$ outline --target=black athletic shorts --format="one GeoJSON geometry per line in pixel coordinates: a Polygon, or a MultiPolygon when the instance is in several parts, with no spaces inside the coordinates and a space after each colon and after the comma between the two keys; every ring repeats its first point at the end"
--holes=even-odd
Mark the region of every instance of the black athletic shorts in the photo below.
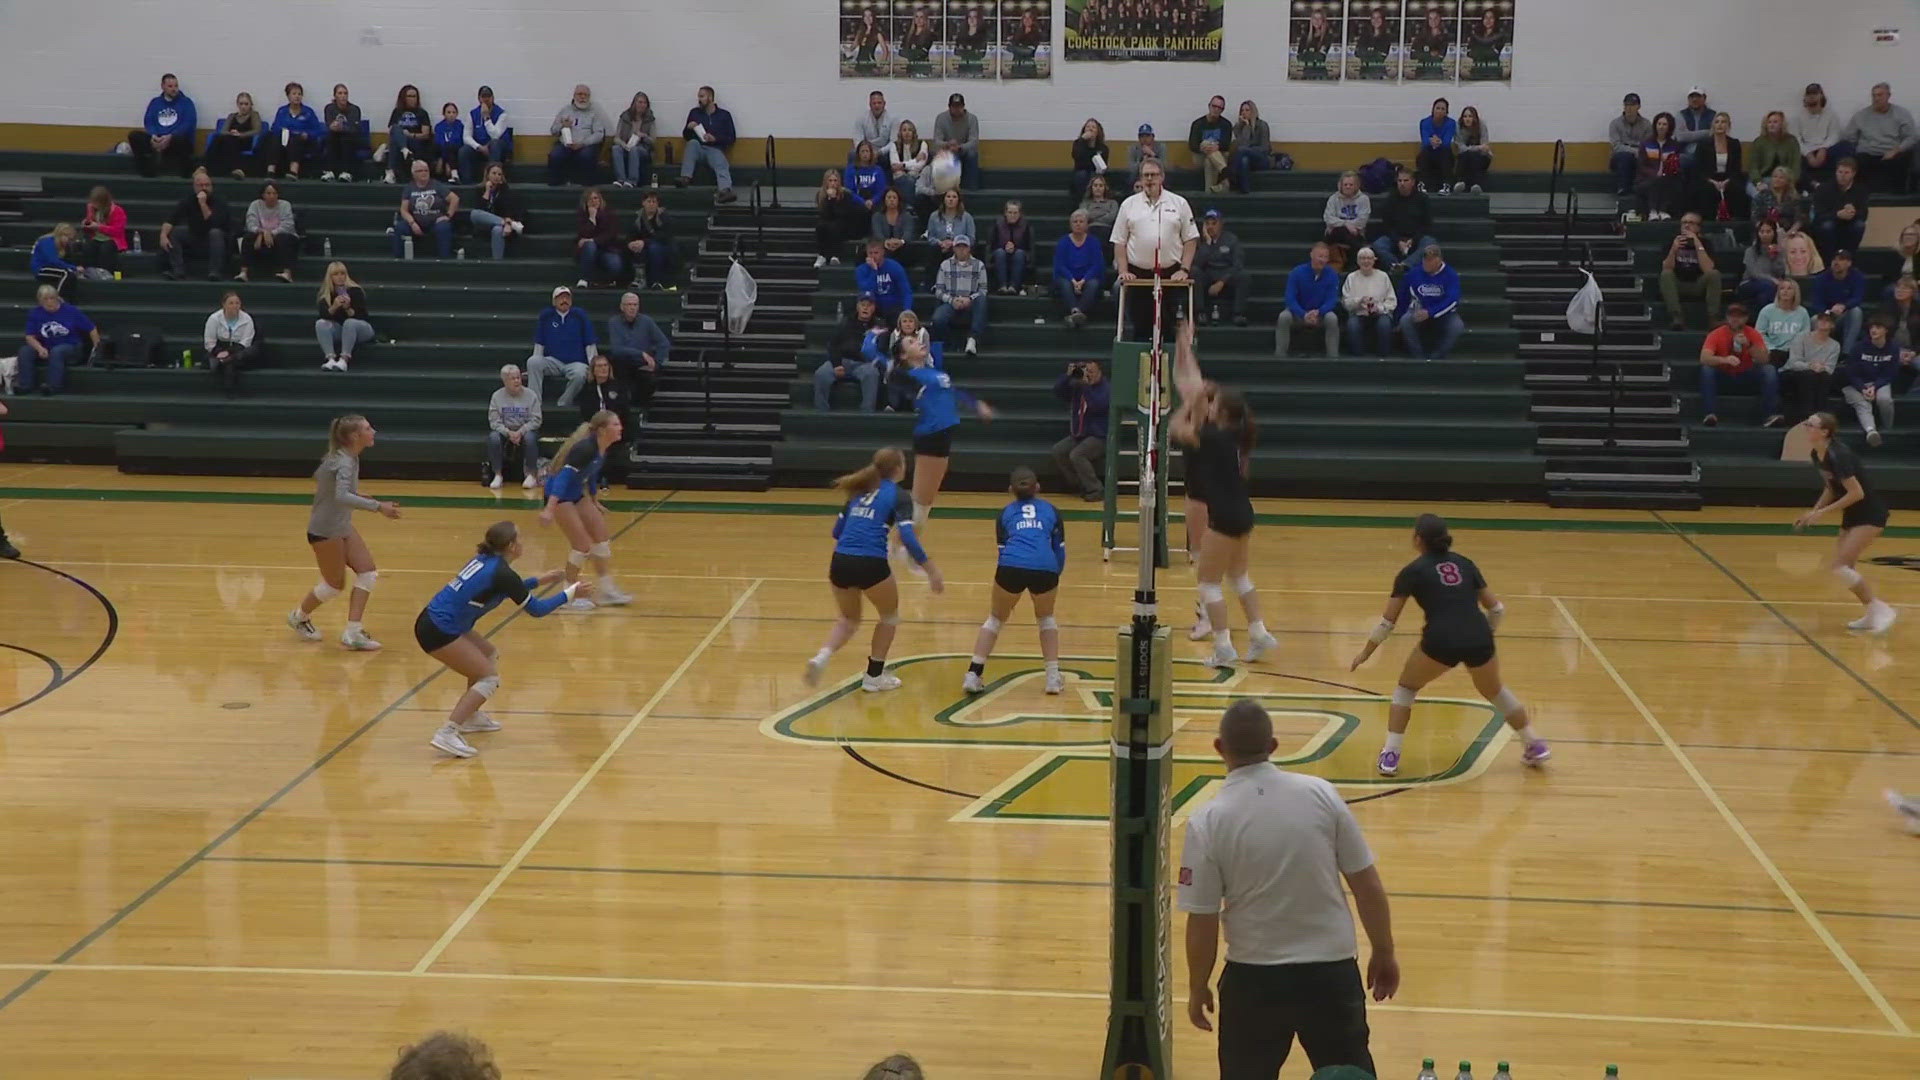
{"type": "Polygon", "coordinates": [[[1026,591],[1037,596],[1053,592],[1059,584],[1059,574],[1055,572],[1006,566],[999,566],[996,571],[994,581],[999,588],[1016,595],[1026,591]]]}
{"type": "Polygon", "coordinates": [[[307,542],[311,545],[333,538],[320,536],[308,532],[306,535],[307,542]]]}
{"type": "Polygon", "coordinates": [[[414,635],[418,644],[423,651],[429,653],[435,652],[458,640],[461,635],[448,633],[433,623],[427,610],[423,609],[417,617],[414,626],[414,635]]]}
{"type": "Polygon", "coordinates": [[[1888,511],[1882,506],[1865,504],[1856,502],[1844,509],[1841,525],[1842,530],[1862,526],[1871,526],[1885,528],[1890,518],[1888,511]]]}
{"type": "Polygon", "coordinates": [[[1481,642],[1464,643],[1423,638],[1420,645],[1421,651],[1431,659],[1449,667],[1460,665],[1475,668],[1488,664],[1495,656],[1495,645],[1491,639],[1481,642]]]}
{"type": "Polygon", "coordinates": [[[883,557],[850,555],[836,552],[831,559],[829,574],[830,583],[836,588],[869,589],[891,578],[891,570],[888,560],[883,557]]]}
{"type": "Polygon", "coordinates": [[[1250,503],[1243,502],[1218,504],[1208,503],[1208,526],[1209,530],[1230,538],[1238,539],[1250,534],[1254,526],[1254,516],[1250,503]]]}
{"type": "Polygon", "coordinates": [[[915,435],[912,448],[915,455],[944,458],[950,457],[951,453],[954,428],[951,427],[923,435],[915,435]]]}

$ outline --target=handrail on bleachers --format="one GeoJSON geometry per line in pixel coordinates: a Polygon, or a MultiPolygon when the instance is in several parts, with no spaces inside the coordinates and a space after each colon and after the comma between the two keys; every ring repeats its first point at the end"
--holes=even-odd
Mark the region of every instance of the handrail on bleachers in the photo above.
{"type": "MultiPolygon", "coordinates": [[[[1550,178],[1548,198],[1545,213],[1550,217],[1554,214],[1556,197],[1560,182],[1566,170],[1566,145],[1564,139],[1557,139],[1554,144],[1553,157],[1553,165],[1550,178]]],[[[1571,194],[1571,187],[1569,183],[1569,194],[1571,194]]]]}
{"type": "Polygon", "coordinates": [[[764,165],[767,176],[772,186],[770,206],[778,210],[780,206],[778,199],[778,173],[776,137],[771,133],[766,136],[764,150],[764,165]]]}

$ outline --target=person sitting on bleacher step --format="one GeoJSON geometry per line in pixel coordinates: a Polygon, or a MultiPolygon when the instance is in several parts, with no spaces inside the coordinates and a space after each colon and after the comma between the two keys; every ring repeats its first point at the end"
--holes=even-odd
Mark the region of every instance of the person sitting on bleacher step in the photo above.
{"type": "Polygon", "coordinates": [[[830,411],[831,388],[836,382],[853,381],[859,384],[861,411],[872,412],[877,408],[880,379],[879,364],[864,355],[871,335],[885,332],[887,322],[879,315],[877,300],[872,292],[861,292],[852,311],[843,315],[828,343],[826,357],[813,373],[814,406],[817,411],[830,411]]]}
{"type": "MultiPolygon", "coordinates": [[[[620,381],[632,388],[632,399],[639,408],[643,422],[654,395],[658,369],[670,362],[671,340],[655,320],[641,311],[642,300],[639,292],[629,291],[622,296],[618,313],[608,321],[608,344],[604,352],[609,356],[620,381]]],[[[627,427],[629,436],[635,432],[630,423],[627,427]]]]}
{"type": "Polygon", "coordinates": [[[575,308],[571,289],[563,285],[552,290],[550,306],[538,317],[533,351],[526,363],[528,383],[537,396],[542,394],[545,377],[549,375],[563,375],[568,383],[556,403],[563,407],[571,405],[583,386],[589,370],[589,356],[599,351],[591,320],[586,313],[575,308]]]}
{"type": "Polygon", "coordinates": [[[156,173],[156,157],[170,169],[183,175],[190,171],[195,153],[197,118],[193,101],[181,92],[176,76],[169,73],[162,76],[160,94],[149,102],[144,116],[142,129],[129,132],[127,140],[141,176],[153,177],[156,173]]]}
{"type": "Polygon", "coordinates": [[[162,275],[175,281],[186,276],[186,258],[190,255],[204,255],[208,261],[208,280],[221,280],[224,275],[229,241],[234,229],[230,207],[215,194],[210,174],[204,168],[194,171],[192,192],[180,200],[160,230],[158,242],[165,265],[162,275]]]}
{"type": "Polygon", "coordinates": [[[538,441],[543,420],[541,398],[526,385],[521,368],[508,363],[500,369],[501,387],[493,392],[488,407],[489,433],[486,442],[490,478],[488,486],[496,491],[502,487],[506,455],[509,449],[517,450],[522,460],[523,488],[531,490],[537,486],[541,462],[538,441]]]}
{"type": "Polygon", "coordinates": [[[422,241],[431,233],[439,257],[444,259],[452,257],[453,231],[453,215],[459,211],[459,197],[446,183],[433,179],[431,166],[425,158],[416,157],[411,163],[411,183],[403,191],[392,228],[393,258],[405,258],[408,238],[422,241]]]}

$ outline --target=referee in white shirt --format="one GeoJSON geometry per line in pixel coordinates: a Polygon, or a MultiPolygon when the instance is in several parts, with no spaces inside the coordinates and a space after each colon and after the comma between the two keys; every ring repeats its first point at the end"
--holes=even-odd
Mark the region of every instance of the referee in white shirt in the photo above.
{"type": "MultiPolygon", "coordinates": [[[[1158,276],[1176,284],[1188,282],[1199,234],[1191,207],[1185,198],[1164,189],[1164,170],[1157,160],[1144,161],[1139,174],[1143,190],[1130,196],[1119,206],[1112,233],[1116,279],[1123,284],[1121,301],[1127,309],[1133,341],[1150,341],[1154,322],[1152,290],[1146,287],[1124,288],[1126,282],[1158,276]]],[[[1183,315],[1187,289],[1163,289],[1163,332],[1168,338],[1183,315]]]]}
{"type": "Polygon", "coordinates": [[[1228,956],[1220,980],[1218,1055],[1221,1080],[1275,1080],[1297,1036],[1314,1069],[1347,1064],[1375,1074],[1353,923],[1339,880],[1345,878],[1372,946],[1365,983],[1377,1002],[1394,996],[1400,977],[1392,939],[1388,897],[1356,821],[1333,785],[1316,777],[1282,771],[1268,760],[1277,746],[1269,716],[1258,703],[1242,699],[1223,714],[1214,746],[1230,770],[1219,793],[1189,819],[1179,875],[1179,908],[1188,914],[1189,1017],[1196,1027],[1210,1031],[1214,998],[1210,985],[1221,924],[1225,923],[1228,956]]]}

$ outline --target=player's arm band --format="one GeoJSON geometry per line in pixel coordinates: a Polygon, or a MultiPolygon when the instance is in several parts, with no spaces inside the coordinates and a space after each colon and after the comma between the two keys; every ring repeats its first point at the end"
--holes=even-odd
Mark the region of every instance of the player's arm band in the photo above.
{"type": "Polygon", "coordinates": [[[1368,638],[1369,642],[1375,645],[1383,643],[1393,632],[1396,626],[1395,622],[1382,617],[1368,638]]]}

